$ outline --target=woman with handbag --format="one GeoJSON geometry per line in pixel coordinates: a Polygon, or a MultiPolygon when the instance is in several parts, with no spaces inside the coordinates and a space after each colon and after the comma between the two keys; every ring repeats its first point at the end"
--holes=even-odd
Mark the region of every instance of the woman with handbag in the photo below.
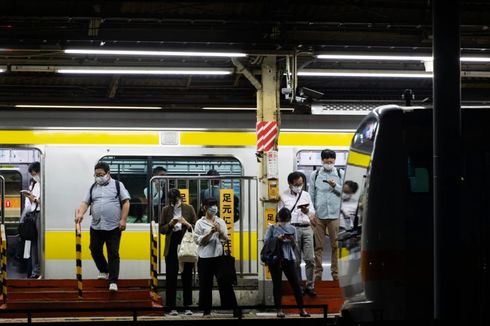
{"type": "MultiPolygon", "coordinates": [[[[232,283],[225,279],[218,277],[222,263],[222,257],[224,250],[222,242],[228,241],[227,229],[224,220],[217,216],[218,211],[216,199],[211,197],[204,200],[204,205],[205,215],[197,221],[195,229],[195,241],[199,246],[198,251],[199,261],[198,259],[199,291],[199,306],[203,311],[203,315],[210,315],[212,304],[212,291],[214,278],[216,276],[219,290],[221,305],[226,308],[235,308],[237,305],[236,297],[234,292],[232,283]]],[[[238,311],[234,310],[234,316],[238,311]]]]}
{"type": "MultiPolygon", "coordinates": [[[[176,303],[177,280],[179,269],[178,248],[186,231],[192,231],[192,227],[195,223],[197,218],[193,207],[182,202],[182,198],[179,190],[174,188],[169,190],[167,201],[169,204],[163,208],[160,218],[159,225],[160,233],[166,234],[164,251],[166,267],[166,300],[165,305],[171,309],[170,315],[178,315],[178,311],[175,309],[176,303]]],[[[188,309],[192,302],[192,271],[195,263],[184,262],[181,276],[183,287],[183,295],[185,310],[185,315],[192,315],[192,311],[188,309]]]]}
{"type": "Polygon", "coordinates": [[[21,217],[20,224],[25,223],[27,219],[33,220],[36,229],[33,233],[32,239],[22,239],[23,241],[22,245],[25,251],[25,242],[30,241],[30,247],[29,256],[24,253],[23,257],[30,257],[28,264],[27,277],[33,279],[40,279],[41,277],[40,259],[41,255],[40,253],[39,236],[41,230],[40,211],[40,196],[41,192],[40,181],[40,162],[34,162],[29,165],[28,171],[32,178],[30,181],[29,190],[22,190],[21,193],[25,196],[24,203],[24,210],[21,217]]]}

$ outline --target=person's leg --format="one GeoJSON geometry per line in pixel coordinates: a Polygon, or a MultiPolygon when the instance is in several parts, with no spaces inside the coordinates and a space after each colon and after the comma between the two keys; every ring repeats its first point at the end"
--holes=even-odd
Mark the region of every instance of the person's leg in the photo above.
{"type": "Polygon", "coordinates": [[[109,283],[117,283],[119,275],[120,264],[119,249],[121,236],[121,232],[119,228],[110,231],[106,231],[107,233],[107,239],[106,243],[108,255],[109,283]]]}
{"type": "Polygon", "coordinates": [[[192,263],[184,263],[184,268],[182,274],[181,272],[181,276],[183,287],[183,292],[184,306],[187,307],[192,305],[192,275],[194,264],[192,263]]]}
{"type": "Polygon", "coordinates": [[[92,257],[97,268],[101,273],[108,273],[109,269],[107,261],[103,254],[103,246],[105,242],[105,238],[104,233],[106,231],[95,230],[90,227],[90,249],[92,257]]]}
{"type": "Polygon", "coordinates": [[[228,308],[234,308],[238,305],[233,287],[233,286],[230,282],[225,280],[221,280],[217,277],[218,271],[221,267],[221,257],[215,257],[215,264],[213,265],[214,269],[213,272],[217,279],[218,287],[220,298],[221,306],[228,308]]]}
{"type": "MultiPolygon", "coordinates": [[[[279,310],[282,303],[282,268],[281,264],[275,264],[269,266],[269,270],[271,275],[273,287],[273,292],[274,304],[279,310]]],[[[296,274],[295,265],[294,267],[294,262],[293,261],[293,270],[295,274],[296,274]]],[[[296,275],[296,280],[298,279],[296,275]]]]}
{"type": "Polygon", "coordinates": [[[290,260],[284,260],[282,266],[283,264],[283,270],[286,277],[293,291],[297,304],[299,308],[303,308],[304,303],[300,284],[295,268],[295,262],[290,260]]]}
{"type": "Polygon", "coordinates": [[[313,227],[314,235],[314,252],[315,258],[314,256],[315,270],[315,278],[321,280],[323,272],[323,268],[322,264],[323,260],[323,254],[325,234],[325,229],[326,227],[325,220],[317,219],[317,225],[313,227]]]}
{"type": "Polygon", "coordinates": [[[165,257],[166,269],[166,288],[165,293],[166,297],[165,306],[175,310],[176,302],[177,280],[178,276],[179,264],[176,254],[170,254],[165,257]]]}
{"type": "Polygon", "coordinates": [[[312,228],[304,228],[303,233],[303,258],[305,262],[305,268],[307,283],[307,289],[309,289],[309,295],[315,294],[310,290],[314,289],[314,270],[315,266],[314,259],[314,240],[313,232],[312,228]]]}
{"type": "Polygon", "coordinates": [[[208,314],[211,312],[212,302],[212,295],[213,277],[214,275],[212,269],[213,262],[213,258],[199,258],[198,263],[199,287],[199,307],[203,310],[204,314],[208,314]]]}
{"type": "Polygon", "coordinates": [[[40,248],[41,230],[41,219],[40,212],[36,214],[35,222],[37,231],[37,235],[36,239],[32,241],[31,246],[32,271],[32,276],[40,276],[41,274],[40,262],[41,252],[40,248]]]}
{"type": "Polygon", "coordinates": [[[298,277],[301,285],[302,283],[301,262],[302,258],[303,242],[303,234],[302,229],[304,228],[299,227],[297,229],[296,227],[297,233],[297,243],[295,248],[294,249],[295,258],[296,258],[295,262],[295,266],[298,277]]]}
{"type": "Polygon", "coordinates": [[[338,250],[337,237],[339,229],[339,220],[337,219],[332,219],[327,221],[327,227],[329,235],[331,247],[331,274],[334,280],[338,280],[338,250]]]}

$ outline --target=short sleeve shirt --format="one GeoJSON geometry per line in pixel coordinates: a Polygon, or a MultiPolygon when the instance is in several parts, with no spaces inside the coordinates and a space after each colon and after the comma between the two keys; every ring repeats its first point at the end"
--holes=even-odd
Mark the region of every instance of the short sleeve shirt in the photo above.
{"type": "MultiPolygon", "coordinates": [[[[110,231],[119,227],[121,215],[121,202],[130,199],[129,193],[125,188],[124,184],[111,178],[107,184],[103,185],[95,184],[92,190],[92,197],[91,210],[92,218],[91,227],[95,230],[101,230],[110,231]],[[120,183],[120,195],[117,197],[116,181],[120,183]]],[[[90,189],[85,197],[84,202],[88,204],[90,199],[90,189]]]]}

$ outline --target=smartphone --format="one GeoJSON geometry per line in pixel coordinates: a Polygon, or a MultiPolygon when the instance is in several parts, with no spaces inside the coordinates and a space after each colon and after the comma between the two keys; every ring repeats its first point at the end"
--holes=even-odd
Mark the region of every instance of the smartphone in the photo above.
{"type": "Polygon", "coordinates": [[[28,190],[21,190],[20,192],[21,194],[24,193],[28,194],[32,193],[28,190]]]}
{"type": "Polygon", "coordinates": [[[309,206],[309,204],[305,204],[301,205],[298,205],[298,208],[303,209],[304,208],[308,208],[309,206]]]}

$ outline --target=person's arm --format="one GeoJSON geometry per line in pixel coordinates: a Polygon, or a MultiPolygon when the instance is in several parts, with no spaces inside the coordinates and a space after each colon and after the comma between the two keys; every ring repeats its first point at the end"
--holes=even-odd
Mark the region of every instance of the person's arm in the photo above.
{"type": "Polygon", "coordinates": [[[82,201],[79,207],[76,212],[75,222],[77,223],[81,223],[83,219],[84,214],[85,214],[88,209],[89,206],[87,202],[83,201],[82,201]]]}
{"type": "Polygon", "coordinates": [[[129,199],[125,199],[122,204],[121,215],[120,221],[120,225],[119,227],[121,231],[124,231],[126,229],[128,213],[129,213],[130,204],[129,199]]]}
{"type": "Polygon", "coordinates": [[[217,224],[216,230],[219,234],[219,238],[226,241],[229,240],[227,232],[226,223],[222,220],[220,220],[217,224]]]}
{"type": "Polygon", "coordinates": [[[310,186],[308,191],[311,197],[313,203],[315,203],[316,184],[315,183],[316,180],[315,176],[317,176],[319,172],[317,169],[310,174],[310,186]]]}
{"type": "Polygon", "coordinates": [[[212,229],[206,234],[204,234],[204,229],[201,222],[200,224],[199,220],[196,224],[194,235],[194,242],[201,246],[205,246],[208,243],[215,231],[212,229]]]}
{"type": "Polygon", "coordinates": [[[170,206],[165,206],[162,210],[160,215],[159,222],[159,230],[161,234],[169,234],[175,225],[174,219],[170,218],[170,215],[174,216],[173,215],[173,213],[171,214],[171,208],[170,206]]]}

